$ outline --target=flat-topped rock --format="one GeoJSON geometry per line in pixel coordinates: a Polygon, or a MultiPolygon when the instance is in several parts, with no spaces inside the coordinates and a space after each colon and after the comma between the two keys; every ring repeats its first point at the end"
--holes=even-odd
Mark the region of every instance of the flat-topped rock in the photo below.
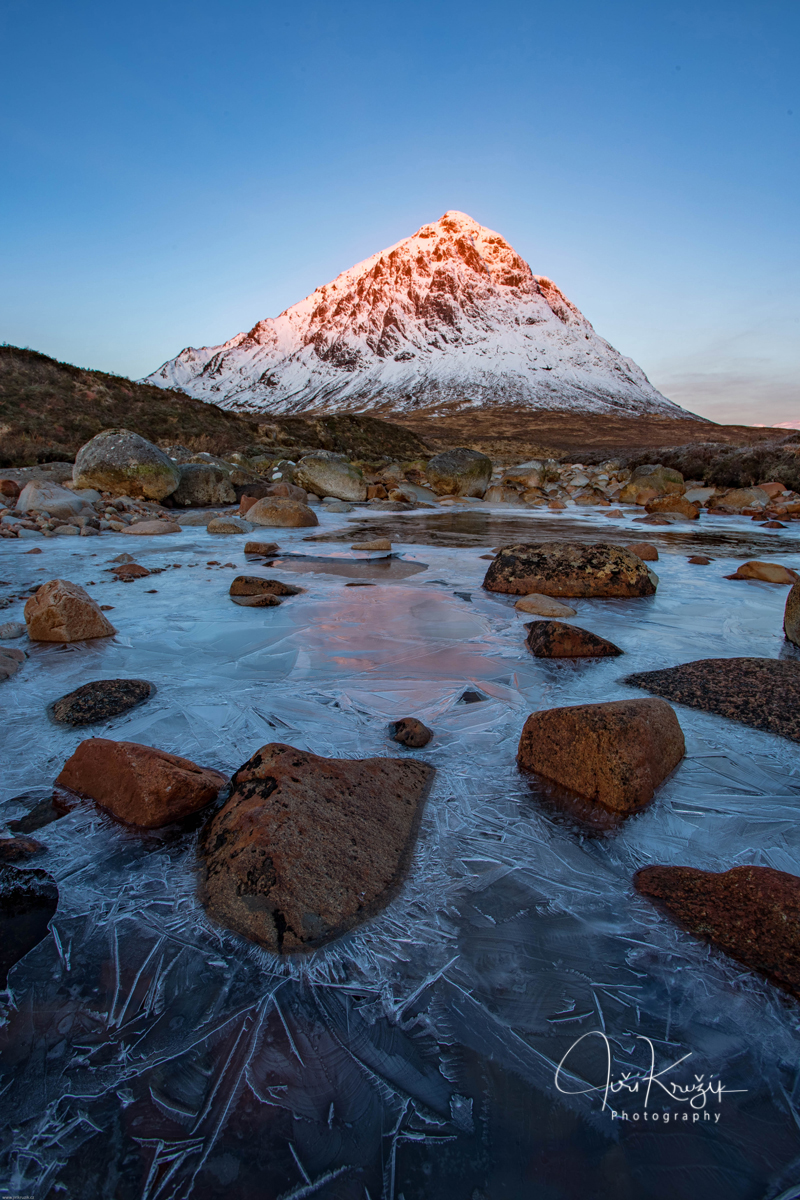
{"type": "Polygon", "coordinates": [[[149,699],[155,690],[152,684],[143,679],[106,679],[87,683],[55,701],[50,709],[53,720],[57,723],[75,726],[82,726],[110,719],[125,712],[149,699]]]}
{"type": "Polygon", "coordinates": [[[501,547],[487,571],[483,586],[490,591],[519,595],[535,593],[558,597],[641,597],[653,595],[656,589],[650,573],[640,557],[621,547],[604,543],[592,545],[564,542],[519,543],[501,547]]]}

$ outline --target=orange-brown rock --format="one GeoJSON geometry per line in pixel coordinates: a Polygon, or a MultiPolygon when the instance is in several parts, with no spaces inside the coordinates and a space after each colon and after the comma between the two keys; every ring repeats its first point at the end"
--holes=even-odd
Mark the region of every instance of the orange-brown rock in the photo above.
{"type": "Polygon", "coordinates": [[[367,486],[367,499],[385,499],[388,497],[388,493],[385,487],[381,484],[373,484],[367,486]]]}
{"type": "Polygon", "coordinates": [[[626,549],[644,561],[659,561],[659,555],[656,547],[649,543],[643,542],[629,544],[626,549]]]}
{"type": "Polygon", "coordinates": [[[770,499],[773,500],[787,490],[782,482],[774,481],[758,484],[759,490],[765,492],[770,499]]]}
{"type": "Polygon", "coordinates": [[[688,557],[688,561],[690,564],[701,565],[709,565],[712,560],[706,556],[702,555],[693,555],[688,557]]]}
{"type": "Polygon", "coordinates": [[[201,767],[187,759],[132,742],[118,742],[100,737],[83,741],[65,764],[55,783],[56,788],[92,799],[118,819],[128,824],[148,828],[158,828],[195,813],[214,800],[227,781],[226,777],[215,769],[201,767]]]}
{"type": "Polygon", "coordinates": [[[685,753],[684,737],[676,716],[669,704],[660,700],[623,700],[540,711],[532,714],[525,723],[520,740],[517,760],[521,768],[528,769],[590,801],[617,812],[631,812],[641,808],[651,800],[657,787],[675,768],[685,753]]]}
{"type": "Polygon", "coordinates": [[[791,569],[778,564],[752,560],[741,564],[733,574],[725,577],[729,579],[759,580],[779,584],[794,584],[800,580],[798,573],[791,569]]]}
{"type": "Polygon", "coordinates": [[[365,921],[384,907],[399,887],[410,861],[433,768],[413,759],[378,758],[357,760],[323,758],[279,743],[263,747],[233,775],[231,799],[209,821],[201,840],[202,877],[199,896],[212,918],[275,953],[315,947],[365,921]]]}
{"type": "Polygon", "coordinates": [[[634,877],[636,889],[662,907],[688,931],[722,950],[749,968],[765,976],[795,997],[800,998],[800,877],[764,866],[739,866],[718,874],[689,867],[655,865],[641,869],[634,877]]]}
{"type": "Polygon", "coordinates": [[[138,522],[125,528],[123,532],[127,534],[142,536],[154,536],[178,533],[182,532],[182,526],[172,521],[164,519],[157,519],[138,522]]]}
{"type": "Polygon", "coordinates": [[[591,545],[563,542],[546,542],[502,546],[487,571],[483,585],[487,590],[515,595],[540,594],[558,597],[632,597],[653,595],[656,588],[642,559],[623,548],[605,543],[591,545]]]}
{"type": "Polygon", "coordinates": [[[268,497],[259,500],[248,510],[247,519],[257,525],[265,526],[291,528],[314,526],[319,524],[318,518],[309,506],[293,499],[268,497]]]}
{"type": "Polygon", "coordinates": [[[786,638],[796,645],[800,645],[800,583],[794,583],[788,594],[785,606],[783,627],[786,638]]]}
{"type": "Polygon", "coordinates": [[[247,541],[243,550],[246,555],[255,555],[269,557],[275,554],[279,549],[278,543],[270,542],[247,541]]]}
{"type": "Polygon", "coordinates": [[[621,649],[609,641],[588,631],[559,620],[543,620],[530,623],[526,643],[534,656],[542,658],[577,658],[616,656],[624,653],[621,649]]]}
{"type": "Polygon", "coordinates": [[[390,735],[392,740],[409,748],[421,748],[428,744],[433,735],[432,730],[417,718],[407,717],[399,720],[390,727],[390,735]]]}
{"type": "Polygon", "coordinates": [[[691,520],[699,519],[700,510],[698,506],[686,500],[682,495],[669,494],[649,501],[645,504],[645,511],[650,515],[671,514],[676,514],[691,520]]]}
{"type": "Polygon", "coordinates": [[[254,576],[246,576],[242,575],[235,577],[230,586],[229,592],[230,596],[241,596],[245,597],[258,596],[267,593],[278,596],[288,596],[300,594],[304,589],[295,585],[287,584],[281,581],[254,576]]]}
{"type": "Polygon", "coordinates": [[[26,603],[24,613],[29,638],[38,641],[71,642],[111,636],[115,634],[116,630],[85,590],[78,585],[62,579],[54,579],[42,585],[26,603]]]}

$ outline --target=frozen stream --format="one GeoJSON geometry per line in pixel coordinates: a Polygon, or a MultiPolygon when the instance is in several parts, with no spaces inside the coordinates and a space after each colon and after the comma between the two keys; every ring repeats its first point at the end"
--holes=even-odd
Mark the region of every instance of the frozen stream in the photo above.
{"type": "MultiPolygon", "coordinates": [[[[327,756],[403,755],[385,731],[398,716],[417,715],[436,732],[422,756],[438,768],[409,879],[398,898],[371,924],[310,956],[280,960],[209,923],[194,896],[195,831],[144,834],[126,829],[87,804],[36,833],[48,851],[30,862],[55,876],[61,897],[47,937],[10,971],[2,1040],[3,1181],[11,1194],[87,1200],[286,1200],[312,1196],[333,1200],[756,1200],[800,1196],[800,1007],[775,988],[678,930],[631,888],[632,872],[651,861],[718,869],[754,863],[800,874],[798,746],[711,715],[677,707],[688,755],[648,809],[613,832],[595,835],[561,815],[514,764],[520,728],[532,709],[646,694],[619,684],[621,676],[705,657],[791,655],[781,630],[786,587],[722,578],[748,557],[800,566],[797,526],[766,532],[746,519],[702,517],[701,529],[649,527],[590,511],[575,515],[483,509],[462,514],[320,514],[322,539],[305,541],[308,531],[264,530],[285,552],[273,568],[245,561],[242,536],[210,537],[202,527],[159,538],[113,537],[0,542],[0,574],[16,590],[60,575],[88,587],[120,632],[115,639],[68,646],[32,644],[21,671],[2,685],[4,756],[0,821],[22,816],[42,798],[76,744],[91,735],[143,742],[231,773],[265,742],[280,741],[327,756]],[[650,600],[575,600],[577,623],[621,645],[624,659],[549,663],[531,658],[513,599],[481,591],[487,552],[504,541],[555,537],[658,544],[659,592],[650,600]],[[670,1079],[712,1078],[731,1094],[707,1098],[708,1119],[660,1092],[609,1098],[616,1120],[598,1092],[569,1096],[556,1089],[556,1064],[586,1031],[606,1032],[614,1079],[646,1068],[652,1039],[657,1071],[690,1054],[670,1079]],[[49,722],[46,705],[84,682],[115,676],[145,677],[158,687],[153,700],[108,724],[75,731],[49,722]],[[408,575],[393,569],[366,588],[326,567],[298,573],[293,555],[364,561],[346,547],[366,525],[391,534],[408,575]],[[233,569],[299,582],[308,592],[267,610],[237,607],[226,595],[233,569]],[[109,575],[110,560],[123,551],[164,572],[125,585],[109,575]],[[711,566],[688,565],[692,551],[710,553],[711,566]],[[486,699],[464,704],[465,689],[486,699]]],[[[606,1081],[605,1044],[592,1036],[572,1050],[560,1086],[574,1092],[606,1081]]],[[[1,620],[21,618],[18,603],[1,620]]]]}

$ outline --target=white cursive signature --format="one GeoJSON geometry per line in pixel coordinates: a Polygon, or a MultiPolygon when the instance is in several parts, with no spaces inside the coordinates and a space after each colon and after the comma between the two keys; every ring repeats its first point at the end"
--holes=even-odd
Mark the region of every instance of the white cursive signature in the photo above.
{"type": "Polygon", "coordinates": [[[637,1039],[647,1043],[650,1049],[650,1063],[646,1070],[637,1073],[632,1071],[624,1072],[616,1079],[611,1077],[612,1059],[611,1044],[606,1034],[598,1030],[586,1032],[574,1042],[562,1057],[555,1074],[555,1087],[563,1094],[576,1095],[603,1091],[602,1111],[608,1107],[608,1097],[619,1093],[640,1094],[640,1090],[644,1092],[644,1108],[648,1106],[652,1088],[655,1083],[673,1102],[685,1103],[693,1109],[700,1110],[706,1107],[709,1097],[713,1097],[720,1103],[723,1095],[745,1092],[749,1089],[729,1089],[724,1087],[721,1081],[709,1076],[707,1082],[704,1075],[695,1075],[693,1082],[684,1085],[673,1081],[668,1082],[663,1078],[691,1056],[689,1052],[659,1071],[655,1071],[655,1049],[652,1040],[642,1035],[636,1035],[637,1039]],[[560,1077],[566,1061],[579,1044],[587,1037],[600,1037],[606,1046],[606,1078],[603,1084],[571,1090],[561,1086],[560,1077]]]}

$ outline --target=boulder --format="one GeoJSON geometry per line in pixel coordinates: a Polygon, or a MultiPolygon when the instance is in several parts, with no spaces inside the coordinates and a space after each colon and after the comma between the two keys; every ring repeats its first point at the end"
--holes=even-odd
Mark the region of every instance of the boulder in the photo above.
{"type": "Polygon", "coordinates": [[[26,633],[26,626],[23,622],[11,621],[0,625],[0,640],[8,640],[20,637],[26,633]]]}
{"type": "Polygon", "coordinates": [[[653,595],[656,588],[645,565],[639,557],[620,547],[603,543],[592,545],[563,542],[515,544],[501,548],[487,571],[483,585],[487,590],[516,595],[541,594],[559,597],[638,597],[653,595]]]}
{"type": "Polygon", "coordinates": [[[65,764],[55,781],[55,788],[92,799],[123,823],[148,828],[159,828],[197,812],[215,799],[227,780],[219,771],[199,766],[189,760],[138,743],[92,738],[81,743],[65,764]]]}
{"type": "Polygon", "coordinates": [[[689,502],[698,505],[704,505],[708,503],[716,493],[715,487],[698,487],[688,489],[684,494],[684,498],[689,502]]]}
{"type": "Polygon", "coordinates": [[[775,481],[758,483],[759,490],[765,492],[772,501],[787,490],[783,483],[775,481]]]}
{"type": "Polygon", "coordinates": [[[791,588],[786,601],[783,626],[786,638],[796,645],[800,645],[800,583],[795,582],[791,588]]]}
{"type": "Polygon", "coordinates": [[[182,526],[174,521],[161,519],[139,521],[127,527],[123,531],[126,535],[147,536],[157,536],[182,532],[182,526]]]}
{"type": "Polygon", "coordinates": [[[489,485],[492,475],[492,462],[487,456],[476,451],[464,448],[456,448],[434,456],[429,462],[425,473],[431,488],[437,496],[473,496],[482,497],[489,485]]]}
{"type": "Polygon", "coordinates": [[[280,498],[266,498],[258,501],[248,512],[248,520],[255,525],[274,527],[293,528],[317,526],[320,522],[311,508],[295,500],[280,498]]]}
{"type": "Polygon", "coordinates": [[[644,561],[658,561],[659,557],[657,547],[645,542],[629,544],[626,548],[629,552],[635,555],[644,561]]]}
{"type": "Polygon", "coordinates": [[[93,488],[119,496],[123,495],[160,501],[173,493],[180,483],[180,468],[156,446],[136,433],[125,429],[109,429],[98,434],[79,450],[73,472],[73,482],[76,488],[93,488]]]}
{"type": "MultiPolygon", "coordinates": [[[[117,579],[123,582],[129,582],[139,578],[145,578],[151,576],[151,571],[142,565],[133,561],[122,562],[113,568],[113,573],[117,579]]],[[[127,558],[131,557],[126,555],[127,558]]]]}
{"type": "Polygon", "coordinates": [[[702,555],[693,555],[688,557],[687,561],[691,564],[700,565],[709,565],[712,560],[706,556],[702,555]]]}
{"type": "Polygon", "coordinates": [[[391,541],[387,538],[378,538],[353,544],[351,549],[357,551],[391,551],[392,547],[391,541]]]}
{"type": "Polygon", "coordinates": [[[233,504],[236,500],[236,494],[228,474],[216,465],[208,463],[186,463],[179,467],[180,480],[172,495],[173,504],[185,507],[200,507],[224,504],[233,504]]]}
{"type": "Polygon", "coordinates": [[[264,498],[273,494],[271,487],[265,484],[263,487],[255,488],[249,490],[242,495],[239,504],[239,517],[245,517],[250,508],[260,499],[264,498]]]}
{"type": "Polygon", "coordinates": [[[269,592],[264,592],[251,595],[230,595],[231,600],[238,605],[245,607],[262,607],[279,606],[281,602],[277,595],[269,592]]]}
{"type": "Polygon", "coordinates": [[[389,498],[394,501],[405,501],[417,504],[435,504],[438,500],[437,494],[429,488],[403,480],[400,480],[389,492],[389,498]]]}
{"type": "Polygon", "coordinates": [[[0,871],[0,921],[4,935],[0,941],[0,989],[5,988],[9,969],[45,937],[50,920],[55,914],[58,902],[58,889],[54,879],[42,869],[21,869],[7,863],[0,871]]]}
{"type": "Polygon", "coordinates": [[[148,700],[155,692],[154,686],[144,679],[107,679],[90,682],[63,696],[54,702],[50,710],[53,719],[56,723],[74,726],[83,726],[113,718],[148,700]]]}
{"type": "Polygon", "coordinates": [[[639,480],[626,484],[617,498],[622,503],[630,503],[642,506],[659,497],[662,493],[656,488],[648,484],[646,480],[639,480]]]}
{"type": "Polygon", "coordinates": [[[759,488],[741,488],[729,491],[723,496],[716,498],[715,502],[716,508],[725,511],[737,512],[749,508],[766,508],[770,501],[770,496],[759,488]]]}
{"type": "Polygon", "coordinates": [[[324,758],[283,744],[270,744],[263,747],[233,775],[231,798],[206,826],[200,844],[202,875],[200,898],[212,918],[272,952],[287,952],[317,946],[361,923],[382,909],[400,886],[412,856],[424,802],[434,771],[420,761],[385,758],[358,760],[324,758]]]}
{"type": "Polygon", "coordinates": [[[245,520],[240,517],[232,516],[219,516],[212,519],[206,527],[208,533],[212,535],[227,535],[247,533],[252,531],[253,527],[253,522],[249,520],[245,520]]]}
{"type": "Polygon", "coordinates": [[[26,602],[24,613],[30,640],[39,641],[71,642],[113,636],[116,630],[85,590],[78,585],[62,579],[54,579],[42,585],[26,602]]]}
{"type": "Polygon", "coordinates": [[[514,488],[508,486],[494,485],[488,487],[483,496],[484,503],[490,503],[520,505],[524,503],[521,492],[514,488]]]}
{"type": "Polygon", "coordinates": [[[288,596],[300,594],[305,590],[300,587],[272,579],[266,579],[261,577],[240,575],[234,578],[230,586],[229,595],[234,596],[256,596],[268,593],[278,596],[288,596]]]}
{"type": "Polygon", "coordinates": [[[213,512],[186,512],[185,511],[176,515],[175,519],[181,527],[207,527],[211,521],[224,514],[213,512]]]}
{"type": "Polygon", "coordinates": [[[544,595],[532,594],[522,598],[515,603],[515,609],[522,613],[555,618],[565,618],[576,614],[576,609],[563,604],[551,597],[544,595]]]}
{"type": "Polygon", "coordinates": [[[687,501],[684,496],[671,493],[649,501],[645,505],[645,511],[649,514],[657,515],[664,514],[676,514],[690,520],[695,520],[699,518],[700,510],[698,506],[687,501]]]}
{"type": "Polygon", "coordinates": [[[516,486],[524,490],[543,487],[546,482],[559,479],[559,471],[558,464],[553,460],[532,460],[514,467],[506,472],[501,479],[501,486],[516,486]]]}
{"type": "Polygon", "coordinates": [[[590,801],[616,812],[633,812],[650,802],[656,789],[675,768],[685,753],[683,733],[673,710],[663,701],[623,700],[540,711],[532,714],[525,723],[520,740],[517,759],[519,766],[532,771],[590,801]]]}
{"type": "Polygon", "coordinates": [[[794,741],[800,741],[800,662],[762,658],[700,659],[670,668],[630,675],[625,682],[680,704],[742,723],[763,731],[779,735],[794,741]]]}
{"type": "Polygon", "coordinates": [[[428,744],[433,736],[433,732],[417,718],[407,717],[399,720],[391,725],[389,730],[392,740],[411,749],[421,748],[428,744]]]}
{"type": "Polygon", "coordinates": [[[750,969],[763,975],[800,1000],[800,877],[765,866],[740,866],[718,873],[689,867],[653,865],[641,869],[634,877],[636,889],[663,909],[687,931],[720,949],[750,969]]]}
{"type": "Polygon", "coordinates": [[[645,485],[657,491],[659,495],[674,494],[682,494],[685,490],[684,476],[679,472],[659,464],[653,465],[641,465],[633,470],[628,486],[633,485],[645,485]]]}
{"type": "Polygon", "coordinates": [[[86,501],[69,490],[53,483],[33,479],[23,489],[16,503],[16,511],[24,513],[37,513],[46,512],[52,517],[68,521],[85,512],[91,512],[86,501]]]}
{"type": "Polygon", "coordinates": [[[542,620],[530,624],[526,642],[533,655],[540,658],[578,658],[616,656],[624,653],[621,649],[609,641],[590,632],[564,622],[552,620],[542,620]]]}
{"type": "Polygon", "coordinates": [[[267,542],[249,541],[245,544],[244,551],[245,555],[256,555],[266,557],[270,557],[276,554],[279,550],[278,544],[273,542],[267,542]]]}
{"type": "Polygon", "coordinates": [[[367,486],[360,471],[342,458],[323,452],[305,456],[298,462],[295,471],[295,482],[307,491],[321,497],[329,496],[341,501],[362,501],[367,499],[367,486]]]}
{"type": "Polygon", "coordinates": [[[269,494],[279,498],[286,498],[296,500],[302,503],[306,503],[308,496],[307,492],[304,488],[285,480],[281,480],[270,485],[269,494]]]}
{"type": "Polygon", "coordinates": [[[741,564],[733,574],[725,577],[731,579],[759,580],[777,584],[792,585],[800,581],[800,576],[793,570],[778,564],[752,560],[741,564]]]}

